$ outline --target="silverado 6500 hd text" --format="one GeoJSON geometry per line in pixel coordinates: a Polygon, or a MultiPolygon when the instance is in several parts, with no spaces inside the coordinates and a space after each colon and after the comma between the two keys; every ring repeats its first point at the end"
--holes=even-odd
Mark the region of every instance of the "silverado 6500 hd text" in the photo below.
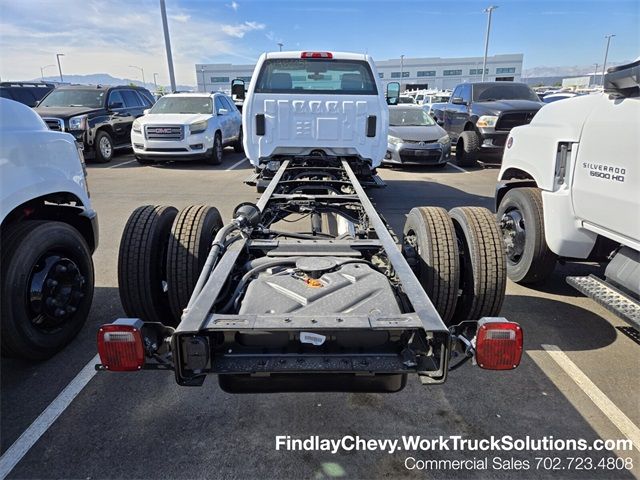
{"type": "Polygon", "coordinates": [[[125,228],[119,254],[119,287],[127,317],[102,327],[97,336],[102,370],[172,369],[179,385],[200,386],[207,374],[217,374],[221,387],[230,392],[324,391],[398,391],[404,387],[408,373],[417,374],[423,384],[443,384],[449,372],[473,357],[482,369],[515,369],[522,354],[522,331],[518,324],[498,317],[505,294],[506,273],[500,232],[494,216],[485,208],[457,207],[450,212],[436,207],[412,208],[405,225],[401,250],[364,191],[363,183],[377,184],[373,172],[387,150],[388,103],[397,103],[399,84],[390,84],[386,99],[372,60],[366,55],[323,52],[284,52],[264,54],[258,63],[243,108],[244,146],[265,190],[257,204],[238,204],[230,222],[224,226],[216,208],[202,205],[188,207],[179,212],[171,206],[143,206],[134,211],[125,228]]]}

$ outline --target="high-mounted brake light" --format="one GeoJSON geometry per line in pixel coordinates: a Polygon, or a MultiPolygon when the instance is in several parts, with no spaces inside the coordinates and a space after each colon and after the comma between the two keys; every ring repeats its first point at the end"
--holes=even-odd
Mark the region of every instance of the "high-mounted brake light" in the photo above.
{"type": "Polygon", "coordinates": [[[332,53],[330,52],[302,52],[301,57],[302,58],[325,58],[332,59],[333,57],[332,53]]]}
{"type": "Polygon", "coordinates": [[[136,371],[141,369],[144,364],[144,350],[141,332],[142,321],[138,319],[121,319],[114,323],[101,326],[98,332],[97,339],[98,351],[103,368],[107,370],[116,371],[136,371]]]}
{"type": "Polygon", "coordinates": [[[483,320],[478,323],[475,349],[476,361],[479,366],[484,369],[495,370],[507,370],[516,368],[520,362],[523,350],[523,332],[521,327],[516,322],[483,320]]]}

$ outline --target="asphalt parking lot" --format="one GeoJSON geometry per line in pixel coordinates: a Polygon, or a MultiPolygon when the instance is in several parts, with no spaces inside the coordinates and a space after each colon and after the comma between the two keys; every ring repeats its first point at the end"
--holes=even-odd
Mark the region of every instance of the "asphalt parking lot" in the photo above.
{"type": "MultiPolygon", "coordinates": [[[[395,394],[306,393],[302,394],[232,395],[222,392],[211,375],[201,388],[178,387],[171,372],[144,372],[129,374],[97,373],[9,474],[8,478],[332,478],[552,478],[633,478],[639,476],[639,450],[610,452],[468,452],[454,451],[416,452],[348,452],[344,453],[275,451],[275,436],[338,438],[347,435],[381,439],[415,434],[430,438],[453,435],[479,439],[500,436],[571,439],[620,439],[639,434],[640,417],[638,344],[616,329],[627,324],[565,284],[566,275],[599,271],[598,264],[559,265],[551,281],[536,290],[509,283],[502,315],[524,326],[526,352],[518,370],[502,373],[481,370],[468,365],[452,373],[444,386],[423,387],[412,377],[404,390],[395,394]],[[528,460],[532,467],[516,472],[510,469],[422,471],[405,469],[405,459],[409,457],[442,459],[489,458],[528,460]],[[535,457],[592,458],[592,464],[614,456],[633,459],[633,470],[598,468],[580,471],[561,463],[556,471],[536,466],[535,457]]],[[[117,254],[123,227],[132,209],[145,204],[167,204],[179,207],[204,203],[216,206],[228,221],[236,204],[257,199],[256,190],[241,183],[251,172],[250,163],[228,148],[222,166],[182,163],[141,167],[130,153],[119,154],[110,165],[89,164],[89,186],[100,223],[100,246],[95,255],[96,287],[91,316],[79,337],[61,353],[43,364],[3,359],[1,367],[1,447],[3,454],[96,355],[95,336],[98,326],[123,315],[117,284],[117,254]]],[[[460,169],[449,166],[440,170],[419,167],[383,169],[379,173],[389,186],[371,193],[376,206],[397,233],[401,232],[405,214],[414,206],[437,205],[447,208],[466,204],[492,208],[497,168],[460,169]]]]}

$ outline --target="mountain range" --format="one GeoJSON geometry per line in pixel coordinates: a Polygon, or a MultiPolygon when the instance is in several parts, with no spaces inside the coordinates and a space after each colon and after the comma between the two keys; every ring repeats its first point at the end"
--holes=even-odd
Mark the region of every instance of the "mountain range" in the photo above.
{"type": "MultiPolygon", "coordinates": [[[[149,82],[144,83],[139,80],[135,80],[126,78],[118,78],[106,73],[95,73],[97,74],[75,75],[69,75],[63,74],[64,83],[96,85],[127,85],[132,83],[136,85],[143,86],[151,91],[155,91],[156,87],[153,82],[149,83],[149,82]]],[[[189,85],[177,85],[176,87],[178,91],[192,91],[196,89],[196,87],[189,85]]],[[[46,76],[43,81],[52,82],[59,82],[59,76],[46,76]]],[[[166,91],[171,87],[163,85],[166,91]]],[[[31,80],[34,81],[41,81],[41,78],[31,80]]],[[[160,83],[157,87],[161,87],[160,83]]]]}

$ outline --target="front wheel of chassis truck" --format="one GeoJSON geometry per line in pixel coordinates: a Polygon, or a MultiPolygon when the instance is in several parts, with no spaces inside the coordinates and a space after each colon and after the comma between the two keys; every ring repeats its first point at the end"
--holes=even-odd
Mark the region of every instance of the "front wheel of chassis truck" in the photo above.
{"type": "Polygon", "coordinates": [[[204,205],[193,205],[182,209],[174,220],[168,245],[166,272],[167,277],[169,301],[174,319],[180,319],[183,310],[187,305],[212,246],[213,240],[223,224],[220,213],[216,208],[204,205]]]}
{"type": "Polygon", "coordinates": [[[499,314],[504,300],[506,287],[506,257],[501,232],[494,215],[487,208],[475,207],[456,207],[449,212],[453,222],[457,236],[461,270],[460,279],[460,296],[453,317],[453,324],[466,320],[477,320],[483,317],[494,317],[499,314]]]}
{"type": "Polygon", "coordinates": [[[175,207],[158,205],[154,206],[149,205],[137,208],[130,216],[125,227],[120,244],[118,263],[118,278],[120,298],[125,312],[130,318],[139,318],[147,322],[176,323],[178,319],[173,318],[170,308],[166,270],[167,248],[173,222],[178,212],[175,207]]]}
{"type": "Polygon", "coordinates": [[[407,217],[403,233],[402,251],[425,291],[446,325],[450,325],[455,308],[458,294],[460,269],[459,254],[453,222],[447,211],[439,207],[416,207],[411,210],[407,217]]]}

